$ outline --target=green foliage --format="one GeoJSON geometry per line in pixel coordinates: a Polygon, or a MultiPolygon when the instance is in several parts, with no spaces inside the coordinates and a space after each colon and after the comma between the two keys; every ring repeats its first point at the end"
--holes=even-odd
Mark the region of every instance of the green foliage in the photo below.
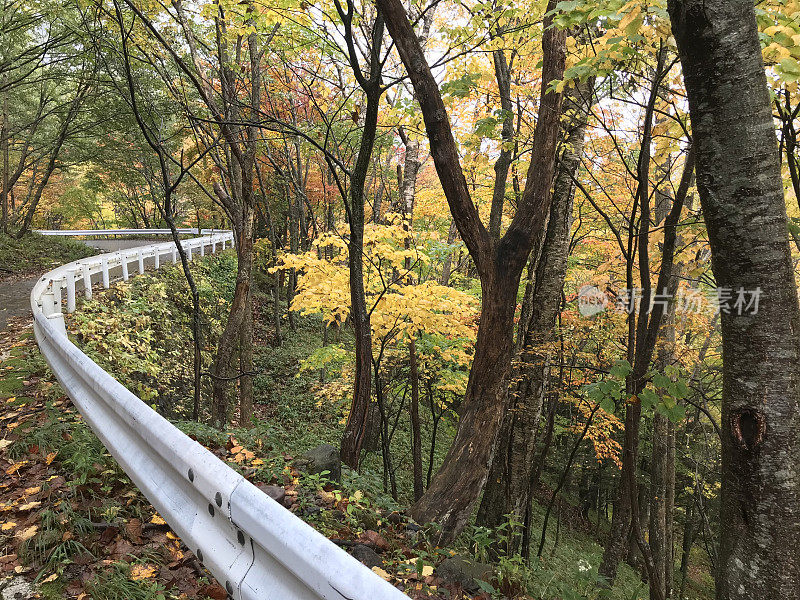
{"type": "Polygon", "coordinates": [[[94,600],[163,600],[167,597],[163,585],[157,582],[131,581],[131,565],[125,562],[115,562],[107,569],[97,574],[87,585],[87,590],[94,600]]]}
{"type": "Polygon", "coordinates": [[[34,233],[27,234],[21,239],[0,233],[0,278],[10,274],[37,274],[65,263],[96,254],[98,252],[81,242],[54,236],[44,236],[34,233]]]}
{"type": "MultiPolygon", "coordinates": [[[[173,418],[187,418],[191,413],[193,350],[191,338],[192,305],[189,290],[180,266],[168,265],[146,277],[134,277],[127,283],[121,282],[90,300],[84,300],[69,320],[69,329],[85,352],[103,367],[114,373],[119,381],[143,400],[150,403],[160,412],[173,418]]],[[[217,339],[223,328],[235,287],[236,259],[232,251],[190,263],[200,296],[202,337],[202,369],[207,372],[212,362],[217,339]]],[[[204,392],[209,393],[210,381],[204,381],[204,392]]]]}

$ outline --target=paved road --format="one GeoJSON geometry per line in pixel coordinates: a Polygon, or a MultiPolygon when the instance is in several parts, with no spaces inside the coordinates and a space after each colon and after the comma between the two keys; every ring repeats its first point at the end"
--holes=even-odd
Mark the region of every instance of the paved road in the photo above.
{"type": "MultiPolygon", "coordinates": [[[[8,318],[20,316],[31,316],[30,307],[30,293],[38,277],[31,277],[13,278],[0,282],[0,331],[5,330],[8,318]]],[[[152,244],[153,240],[119,239],[109,239],[107,240],[83,240],[86,244],[106,252],[110,252],[130,248],[152,244]]]]}

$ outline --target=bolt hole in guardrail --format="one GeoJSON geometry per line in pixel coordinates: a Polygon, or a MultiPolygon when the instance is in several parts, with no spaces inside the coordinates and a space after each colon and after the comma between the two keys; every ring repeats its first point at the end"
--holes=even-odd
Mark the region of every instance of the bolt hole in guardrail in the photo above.
{"type": "MultiPolygon", "coordinates": [[[[100,283],[107,289],[118,271],[124,281],[131,275],[128,264],[135,261],[138,273],[143,273],[146,262],[159,269],[165,256],[177,262],[177,248],[172,241],[81,259],[49,271],[38,281],[30,294],[37,344],[57,378],[87,422],[128,476],[200,561],[224,585],[230,597],[239,600],[400,600],[409,598],[250,483],[198,443],[189,438],[113,378],[76,347],[68,338],[61,309],[66,294],[66,312],[75,312],[78,287],[90,299],[93,284],[100,283]]],[[[234,245],[231,231],[179,230],[199,237],[180,241],[189,258],[234,245]]],[[[168,235],[170,230],[74,230],[70,231],[38,231],[44,235],[84,236],[143,235],[168,235]]]]}

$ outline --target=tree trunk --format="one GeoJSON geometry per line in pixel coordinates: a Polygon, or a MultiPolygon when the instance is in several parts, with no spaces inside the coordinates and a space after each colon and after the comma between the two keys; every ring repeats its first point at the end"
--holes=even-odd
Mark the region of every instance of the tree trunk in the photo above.
{"type": "Polygon", "coordinates": [[[753,2],[742,0],[671,0],[668,7],[683,69],[697,159],[697,184],[712,252],[712,269],[719,289],[760,291],[760,305],[721,312],[723,370],[721,532],[715,591],[718,599],[800,599],[800,562],[796,556],[800,543],[800,420],[797,365],[800,316],[787,230],[787,221],[778,151],[753,2]]]}
{"type": "Polygon", "coordinates": [[[239,425],[248,429],[253,413],[253,378],[252,374],[254,369],[253,356],[253,325],[252,302],[252,287],[248,292],[247,302],[249,309],[245,310],[239,334],[240,360],[240,369],[241,373],[240,388],[239,425]]]}
{"type": "MultiPolygon", "coordinates": [[[[492,528],[500,526],[510,513],[521,524],[528,504],[532,499],[531,482],[535,460],[535,442],[550,365],[550,352],[542,346],[551,340],[560,304],[568,257],[575,186],[573,180],[581,160],[590,99],[593,93],[593,80],[573,89],[569,96],[568,109],[571,113],[564,130],[563,151],[555,180],[547,230],[532,289],[531,312],[527,328],[523,335],[524,345],[520,363],[511,394],[511,405],[505,417],[491,471],[478,514],[477,523],[492,528]]],[[[516,551],[519,545],[517,539],[509,550],[516,551]]]]}
{"type": "MultiPolygon", "coordinates": [[[[653,419],[652,446],[652,453],[650,469],[650,497],[649,542],[655,567],[661,575],[659,583],[661,587],[659,598],[666,596],[664,575],[666,571],[667,550],[666,531],[666,473],[668,425],[666,416],[656,412],[653,419]]],[[[651,600],[655,597],[651,590],[651,600]]]]}
{"type": "MultiPolygon", "coordinates": [[[[431,147],[431,154],[454,220],[475,264],[481,281],[482,306],[473,362],[456,436],[442,466],[424,495],[412,508],[412,516],[419,522],[437,522],[441,528],[440,542],[448,542],[458,534],[471,515],[473,506],[484,486],[507,403],[507,384],[513,347],[513,320],[520,275],[531,249],[543,234],[550,201],[562,99],[561,93],[549,89],[550,82],[564,77],[566,33],[552,26],[552,16],[545,18],[543,40],[542,93],[525,191],[506,233],[498,241],[492,238],[480,219],[460,164],[459,154],[441,94],[401,0],[378,0],[378,4],[414,87],[421,109],[431,147]]],[[[554,12],[557,2],[551,0],[547,9],[554,12]]]]}
{"type": "MultiPolygon", "coordinates": [[[[340,456],[342,461],[353,468],[359,468],[360,455],[367,431],[369,406],[371,397],[371,372],[373,359],[370,314],[366,302],[363,268],[363,252],[365,185],[376,135],[381,92],[365,90],[367,97],[364,126],[355,167],[350,177],[349,228],[348,260],[351,303],[350,314],[354,329],[355,361],[355,378],[352,403],[340,446],[340,456]]],[[[380,51],[374,45],[380,46],[383,28],[382,20],[379,16],[374,27],[373,53],[380,51]]],[[[380,90],[380,74],[376,79],[380,90]]]]}
{"type": "Polygon", "coordinates": [[[424,492],[423,481],[422,452],[422,444],[419,411],[419,377],[417,365],[415,342],[412,338],[409,342],[409,356],[411,387],[411,400],[412,450],[414,499],[417,502],[424,492]]]}
{"type": "MultiPolygon", "coordinates": [[[[4,233],[8,233],[9,208],[8,204],[9,200],[9,181],[10,177],[9,148],[9,142],[10,132],[8,124],[8,91],[3,89],[2,108],[2,127],[0,130],[0,153],[2,153],[2,179],[0,193],[0,203],[2,206],[2,215],[0,223],[0,232],[4,233]]],[[[3,87],[5,87],[6,76],[3,76],[3,87]]]]}
{"type": "Polygon", "coordinates": [[[511,362],[513,345],[512,330],[518,279],[506,277],[498,280],[482,281],[482,306],[476,348],[465,397],[460,410],[457,434],[440,468],[423,497],[412,508],[412,515],[418,523],[438,522],[442,529],[442,541],[452,539],[463,527],[472,512],[472,506],[483,488],[488,474],[488,466],[504,412],[508,387],[508,366],[511,362]]]}
{"type": "Polygon", "coordinates": [[[236,349],[243,338],[240,331],[246,318],[252,319],[251,291],[252,275],[252,245],[253,210],[247,205],[243,203],[239,219],[234,219],[234,229],[237,235],[236,245],[237,259],[237,275],[234,296],[228,318],[223,331],[218,341],[216,354],[212,371],[212,424],[219,428],[223,428],[227,422],[228,410],[228,390],[231,383],[240,379],[239,374],[234,374],[231,370],[236,349]]]}

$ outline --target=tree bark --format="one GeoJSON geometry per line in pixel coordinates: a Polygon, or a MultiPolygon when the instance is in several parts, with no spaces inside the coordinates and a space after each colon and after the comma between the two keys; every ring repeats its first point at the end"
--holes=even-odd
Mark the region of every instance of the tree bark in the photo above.
{"type": "MultiPolygon", "coordinates": [[[[566,271],[572,221],[572,209],[575,189],[574,178],[580,164],[594,83],[592,79],[569,92],[567,107],[569,114],[564,126],[563,149],[555,180],[547,229],[536,271],[530,302],[531,312],[523,335],[524,345],[512,384],[510,408],[507,412],[477,518],[478,524],[493,528],[500,526],[510,513],[521,524],[528,504],[532,501],[532,478],[535,460],[535,444],[550,365],[550,352],[544,345],[551,341],[559,308],[566,271]]],[[[509,551],[516,551],[519,546],[517,536],[509,551]]]]}
{"type": "Polygon", "coordinates": [[[697,185],[711,245],[713,274],[720,289],[760,291],[759,310],[721,311],[723,365],[721,535],[716,578],[717,599],[800,599],[800,471],[800,420],[798,378],[800,316],[787,231],[787,221],[777,144],[753,4],[744,0],[670,0],[668,7],[680,55],[697,157],[697,185]]]}
{"type": "MultiPolygon", "coordinates": [[[[366,95],[365,118],[356,163],[350,177],[348,221],[350,233],[348,245],[348,260],[351,304],[350,314],[354,329],[355,363],[355,378],[352,403],[340,445],[340,457],[343,462],[355,469],[359,467],[361,450],[366,436],[371,395],[371,372],[373,360],[370,313],[366,303],[363,268],[363,241],[365,218],[365,186],[376,136],[380,101],[382,94],[380,52],[384,31],[383,19],[379,12],[372,29],[370,74],[367,80],[360,71],[354,49],[350,59],[359,82],[366,95]]],[[[352,12],[349,17],[340,11],[340,15],[348,28],[348,18],[352,20],[352,12]]]]}

